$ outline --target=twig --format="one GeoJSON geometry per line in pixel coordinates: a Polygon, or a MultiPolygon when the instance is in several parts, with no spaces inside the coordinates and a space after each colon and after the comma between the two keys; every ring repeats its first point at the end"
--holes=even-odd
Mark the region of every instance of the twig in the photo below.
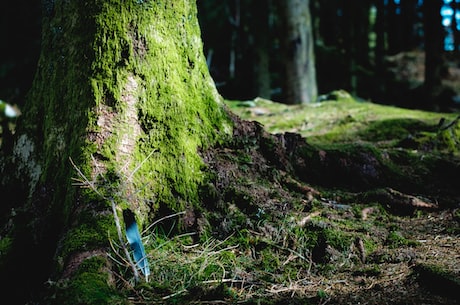
{"type": "Polygon", "coordinates": [[[227,279],[223,278],[225,279],[217,280],[209,280],[203,281],[200,283],[207,284],[212,284],[219,283],[217,284],[224,283],[244,283],[244,280],[227,279]]]}
{"type": "Polygon", "coordinates": [[[186,289],[182,289],[182,290],[176,292],[172,294],[162,297],[163,300],[166,300],[181,294],[185,292],[187,292],[187,290],[186,289]]]}
{"type": "Polygon", "coordinates": [[[155,149],[151,151],[147,157],[143,160],[142,161],[131,173],[127,178],[129,180],[131,180],[132,177],[141,167],[153,154],[153,153],[157,151],[156,149],[155,149]]]}
{"type": "Polygon", "coordinates": [[[108,252],[107,254],[109,257],[120,265],[129,265],[129,262],[122,256],[121,256],[115,248],[112,241],[110,237],[109,238],[108,237],[109,241],[111,247],[113,251],[123,262],[123,263],[119,261],[113,257],[108,252]]]}
{"type": "MultiPolygon", "coordinates": [[[[99,193],[94,185],[95,184],[87,179],[87,178],[76,165],[73,161],[71,157],[69,157],[70,162],[79,175],[83,180],[86,184],[87,187],[89,187],[97,194],[103,198],[105,197],[100,193],[99,193]]],[[[83,182],[81,186],[85,185],[83,182]]],[[[74,180],[76,180],[75,178],[74,180]]]]}

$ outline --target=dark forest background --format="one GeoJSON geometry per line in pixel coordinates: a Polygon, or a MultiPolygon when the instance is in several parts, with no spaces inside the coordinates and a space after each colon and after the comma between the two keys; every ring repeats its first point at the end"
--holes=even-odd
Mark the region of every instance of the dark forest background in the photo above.
{"type": "MultiPolygon", "coordinates": [[[[459,32],[460,0],[432,0],[428,1],[412,0],[329,0],[325,1],[309,0],[314,40],[314,58],[319,95],[338,89],[344,89],[356,96],[376,102],[411,108],[422,108],[445,111],[455,109],[460,92],[460,37],[459,32]],[[429,80],[425,79],[425,66],[430,69],[429,80]]],[[[277,2],[273,0],[252,1],[248,0],[197,0],[205,52],[209,68],[221,94],[228,99],[252,99],[258,96],[283,102],[282,82],[283,58],[280,54],[280,47],[283,38],[282,21],[277,2]]],[[[18,0],[12,2],[3,0],[0,5],[0,99],[21,107],[32,82],[40,49],[40,27],[41,13],[49,1],[18,0]]]]}

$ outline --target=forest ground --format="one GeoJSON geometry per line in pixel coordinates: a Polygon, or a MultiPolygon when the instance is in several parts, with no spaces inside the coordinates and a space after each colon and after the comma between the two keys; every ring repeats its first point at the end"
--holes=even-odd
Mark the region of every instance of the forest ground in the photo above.
{"type": "MultiPolygon", "coordinates": [[[[453,191],[453,204],[441,207],[415,208],[408,213],[402,211],[405,207],[397,202],[389,209],[380,198],[363,201],[349,194],[343,188],[319,187],[310,186],[303,186],[312,197],[311,206],[297,215],[297,225],[304,225],[311,230],[320,225],[343,233],[326,233],[324,249],[318,250],[323,257],[315,258],[315,246],[309,259],[311,264],[306,270],[299,269],[299,275],[283,283],[275,284],[266,292],[272,293],[273,300],[279,299],[279,304],[286,302],[293,304],[395,304],[459,304],[460,272],[460,219],[458,189],[453,191]],[[334,238],[351,241],[342,245],[334,238]]],[[[353,101],[346,92],[338,91],[327,97],[337,100],[309,106],[287,106],[260,99],[247,102],[229,102],[230,106],[239,116],[247,120],[256,120],[272,133],[294,132],[302,135],[307,142],[323,147],[336,144],[337,148],[346,143],[367,143],[381,150],[411,150],[421,157],[434,153],[458,164],[458,151],[449,151],[424,141],[420,135],[435,130],[441,119],[455,120],[456,113],[446,114],[409,110],[393,107],[353,101]],[[418,144],[414,146],[402,144],[412,138],[418,144]]],[[[417,197],[423,202],[435,202],[437,197],[426,193],[417,197]]],[[[294,255],[292,259],[300,259],[294,255]]]]}
{"type": "MultiPolygon", "coordinates": [[[[356,100],[343,90],[329,94],[321,104],[289,106],[262,99],[226,102],[235,116],[234,141],[201,153],[210,183],[201,189],[203,210],[184,211],[185,222],[190,224],[189,234],[175,235],[175,214],[168,220],[161,220],[152,233],[146,235],[146,248],[149,253],[152,274],[150,284],[132,289],[131,300],[137,304],[165,303],[172,304],[459,304],[460,274],[460,205],[460,185],[455,175],[460,167],[460,124],[456,113],[438,113],[405,109],[356,100]]],[[[118,284],[129,291],[129,286],[123,281],[118,284]]]]}
{"type": "MultiPolygon", "coordinates": [[[[289,106],[258,98],[247,101],[226,101],[235,118],[234,141],[201,153],[210,183],[201,189],[203,209],[183,212],[185,221],[190,224],[189,234],[175,235],[175,214],[166,220],[160,220],[152,233],[146,235],[146,248],[149,253],[152,272],[151,284],[131,289],[123,280],[120,285],[130,292],[132,303],[208,304],[460,304],[460,183],[457,178],[460,167],[460,121],[456,110],[444,113],[412,110],[355,99],[346,92],[339,90],[323,96],[321,103],[289,106]]],[[[423,73],[423,55],[409,52],[393,58],[392,71],[405,89],[414,88],[421,84],[423,73]]],[[[460,74],[457,62],[450,62],[443,84],[459,95],[460,74]]]]}

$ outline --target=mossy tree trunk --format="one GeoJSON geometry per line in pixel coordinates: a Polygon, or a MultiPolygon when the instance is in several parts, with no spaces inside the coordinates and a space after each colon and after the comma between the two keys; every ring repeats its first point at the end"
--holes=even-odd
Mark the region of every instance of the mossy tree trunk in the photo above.
{"type": "Polygon", "coordinates": [[[111,278],[111,267],[106,255],[109,245],[108,233],[115,239],[116,234],[111,202],[121,209],[128,208],[135,212],[141,225],[145,226],[158,212],[192,210],[198,206],[198,188],[204,178],[199,150],[215,144],[232,131],[221,100],[209,75],[203,54],[195,0],[171,1],[59,0],[44,2],[42,48],[37,74],[20,122],[11,160],[2,159],[1,194],[15,194],[2,203],[2,241],[0,269],[2,287],[19,293],[11,297],[18,303],[43,298],[42,291],[45,280],[71,279],[62,295],[68,304],[104,302],[116,295],[111,278]]]}

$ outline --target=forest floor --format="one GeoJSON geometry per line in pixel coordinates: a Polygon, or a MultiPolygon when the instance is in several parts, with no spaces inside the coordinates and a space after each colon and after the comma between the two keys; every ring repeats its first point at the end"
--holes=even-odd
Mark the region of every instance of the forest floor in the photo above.
{"type": "MultiPolygon", "coordinates": [[[[347,201],[339,189],[323,189],[318,192],[327,198],[312,199],[312,205],[297,223],[311,229],[319,225],[351,234],[343,236],[337,233],[326,233],[324,249],[318,249],[318,238],[310,254],[308,272],[303,272],[300,267],[297,277],[273,286],[268,290],[273,298],[284,304],[291,297],[291,303],[302,303],[302,294],[308,297],[310,303],[327,304],[457,304],[460,300],[460,219],[459,202],[448,208],[429,211],[418,210],[408,215],[400,216],[396,208],[391,211],[382,209],[383,202],[377,200],[368,202],[347,201]],[[351,237],[352,243],[341,245],[334,238],[345,240],[351,237]],[[315,272],[311,272],[314,262],[321,264],[315,272]],[[315,258],[315,250],[321,253],[319,258],[315,258]]],[[[454,120],[458,114],[445,114],[401,109],[364,102],[359,103],[348,100],[347,92],[338,91],[329,96],[339,101],[307,106],[288,106],[261,100],[233,104],[233,110],[246,120],[256,120],[272,133],[292,132],[300,134],[309,142],[321,146],[335,144],[368,142],[379,149],[403,149],[398,146],[408,138],[414,138],[429,126],[439,126],[441,120],[454,120]]],[[[458,151],[449,151],[443,158],[453,158],[458,165],[458,151]]],[[[441,146],[428,148],[422,143],[417,149],[422,150],[442,150],[441,146]]],[[[294,254],[291,259],[300,259],[294,254]]]]}
{"type": "Polygon", "coordinates": [[[174,221],[159,227],[146,239],[146,247],[150,254],[151,274],[150,285],[132,293],[132,303],[208,304],[460,304],[460,189],[458,180],[448,172],[457,173],[460,166],[459,124],[456,113],[437,113],[405,109],[356,101],[343,90],[328,94],[325,102],[311,105],[288,106],[261,99],[250,101],[228,101],[229,108],[240,118],[235,118],[235,142],[202,153],[211,182],[202,189],[203,211],[184,211],[186,220],[193,224],[189,234],[174,235],[169,227],[174,221]],[[391,171],[385,171],[379,164],[389,160],[391,171]],[[395,166],[402,168],[402,175],[393,175],[395,166]],[[321,171],[316,176],[311,168],[321,171]],[[380,179],[389,174],[390,180],[380,179]],[[358,146],[358,151],[349,148],[358,146]]]}

